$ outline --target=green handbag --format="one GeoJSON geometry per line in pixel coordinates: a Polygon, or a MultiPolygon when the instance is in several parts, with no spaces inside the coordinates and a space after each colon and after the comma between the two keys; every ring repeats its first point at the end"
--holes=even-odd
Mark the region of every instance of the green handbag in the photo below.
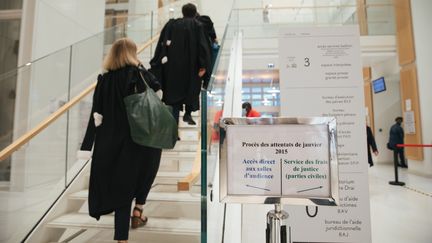
{"type": "Polygon", "coordinates": [[[143,93],[138,93],[125,97],[124,100],[129,125],[132,139],[135,143],[145,146],[163,149],[173,149],[178,138],[178,126],[170,110],[171,107],[164,104],[159,98],[153,90],[149,87],[141,73],[139,72],[142,80],[144,83],[146,88],[143,93]]]}

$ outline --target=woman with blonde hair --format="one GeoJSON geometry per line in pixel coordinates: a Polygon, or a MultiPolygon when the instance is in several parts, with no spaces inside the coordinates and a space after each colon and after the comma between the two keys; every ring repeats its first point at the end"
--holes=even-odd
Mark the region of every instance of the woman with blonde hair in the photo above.
{"type": "Polygon", "coordinates": [[[136,228],[145,225],[148,219],[142,215],[142,209],[158,170],[161,156],[161,149],[152,148],[139,145],[132,141],[123,98],[137,92],[143,92],[145,88],[143,77],[149,86],[161,96],[160,85],[151,73],[143,67],[137,57],[137,48],[134,42],[127,38],[121,38],[114,43],[104,62],[104,68],[106,72],[98,76],[97,84],[94,92],[92,110],[84,139],[81,148],[79,157],[89,156],[94,142],[91,168],[88,199],[89,205],[89,215],[99,220],[101,215],[115,213],[115,229],[114,240],[127,243],[129,230],[129,220],[131,220],[132,228],[136,228]],[[135,199],[135,206],[130,217],[132,200],[135,199]]]}

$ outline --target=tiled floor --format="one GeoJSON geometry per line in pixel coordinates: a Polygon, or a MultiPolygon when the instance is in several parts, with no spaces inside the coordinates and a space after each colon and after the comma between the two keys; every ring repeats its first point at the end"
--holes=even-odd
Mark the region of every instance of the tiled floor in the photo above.
{"type": "Polygon", "coordinates": [[[392,165],[388,164],[380,165],[379,164],[369,169],[369,185],[370,191],[371,213],[372,243],[432,243],[432,178],[424,177],[410,173],[405,169],[399,169],[399,180],[406,182],[406,187],[388,185],[388,181],[394,180],[394,170],[392,165]]]}

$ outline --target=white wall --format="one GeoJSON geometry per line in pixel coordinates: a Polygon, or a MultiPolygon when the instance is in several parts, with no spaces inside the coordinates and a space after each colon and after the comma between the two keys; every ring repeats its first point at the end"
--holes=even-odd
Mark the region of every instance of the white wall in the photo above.
{"type": "MultiPolygon", "coordinates": [[[[156,19],[156,15],[158,6],[158,0],[130,0],[129,3],[129,7],[128,11],[129,15],[140,15],[142,16],[133,17],[137,19],[128,22],[128,36],[136,42],[136,43],[141,44],[149,40],[151,37],[152,19],[151,12],[154,11],[154,15],[156,19]]],[[[153,30],[153,34],[157,32],[156,30],[153,30]]]]}
{"type": "MultiPolygon", "coordinates": [[[[23,11],[26,15],[22,20],[22,26],[25,31],[21,31],[20,44],[20,63],[33,62],[30,66],[23,68],[19,74],[17,88],[17,100],[15,108],[14,138],[35,126],[61,105],[60,101],[67,101],[68,94],[69,78],[71,82],[72,97],[82,90],[86,84],[95,80],[95,73],[100,71],[103,55],[104,37],[101,33],[104,29],[105,0],[24,0],[23,11]],[[76,87],[80,87],[79,91],[76,87]]],[[[22,190],[46,182],[61,178],[64,174],[65,158],[66,120],[64,116],[42,134],[37,137],[18,154],[13,158],[12,167],[12,184],[15,189],[22,190]],[[53,169],[46,175],[37,168],[49,168],[53,169]],[[54,149],[57,153],[48,153],[48,148],[54,149]]],[[[69,142],[75,144],[77,141],[69,142]]]]}
{"type": "Polygon", "coordinates": [[[128,9],[129,14],[146,14],[152,11],[153,11],[157,10],[158,6],[158,1],[156,0],[130,0],[129,3],[129,11],[128,9]]]}
{"type": "Polygon", "coordinates": [[[32,60],[37,60],[31,66],[31,78],[27,81],[30,92],[28,106],[28,119],[29,127],[33,127],[51,112],[58,107],[58,100],[67,101],[69,78],[71,82],[70,87],[75,90],[71,94],[71,98],[85,88],[80,82],[88,83],[88,77],[94,77],[94,73],[100,70],[103,57],[104,37],[101,33],[104,29],[105,1],[101,0],[88,1],[84,0],[37,0],[34,9],[34,26],[32,34],[32,60]],[[74,88],[78,86],[79,90],[74,88]]]}
{"type": "Polygon", "coordinates": [[[233,5],[233,0],[224,0],[212,1],[206,0],[197,1],[199,2],[200,9],[199,10],[201,15],[206,15],[210,16],[210,17],[214,23],[214,25],[218,39],[221,40],[223,36],[224,29],[227,23],[230,12],[233,5]]]}
{"type": "MultiPolygon", "coordinates": [[[[432,16],[430,12],[432,8],[432,1],[428,0],[416,0],[411,2],[411,3],[414,37],[416,56],[418,82],[420,105],[422,129],[422,135],[423,143],[428,144],[432,144],[432,112],[430,108],[432,101],[431,90],[432,92],[432,70],[431,66],[432,60],[432,33],[430,30],[430,24],[432,21],[432,16]]],[[[410,161],[409,165],[410,169],[425,174],[432,175],[432,148],[424,148],[424,161],[410,161]]]]}

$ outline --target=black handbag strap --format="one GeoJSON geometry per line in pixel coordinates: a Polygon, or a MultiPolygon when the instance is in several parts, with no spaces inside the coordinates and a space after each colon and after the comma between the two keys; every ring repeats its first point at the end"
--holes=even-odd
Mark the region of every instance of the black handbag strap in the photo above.
{"type": "Polygon", "coordinates": [[[141,93],[145,92],[148,88],[150,88],[142,73],[141,68],[143,68],[141,64],[134,70],[130,70],[129,74],[129,78],[132,82],[133,88],[132,86],[133,92],[134,93],[141,93]],[[136,71],[138,74],[138,80],[136,77],[136,71]]]}
{"type": "Polygon", "coordinates": [[[138,67],[138,72],[141,79],[144,84],[146,89],[150,88],[142,73],[140,68],[142,68],[144,67],[140,64],[138,67]]]}

